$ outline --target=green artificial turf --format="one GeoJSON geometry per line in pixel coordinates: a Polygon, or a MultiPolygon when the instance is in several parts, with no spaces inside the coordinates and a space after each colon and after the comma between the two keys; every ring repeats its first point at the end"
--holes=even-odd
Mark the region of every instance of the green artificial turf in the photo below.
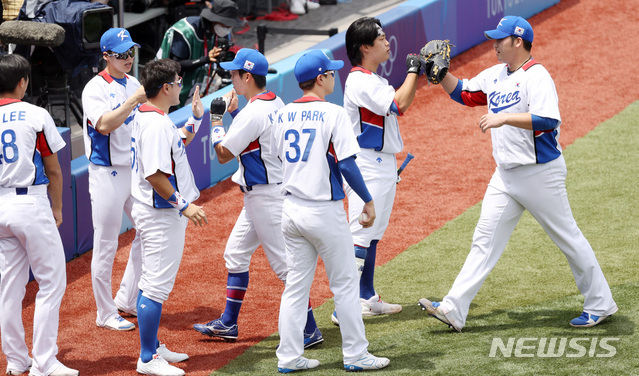
{"type": "MultiPolygon", "coordinates": [[[[570,328],[569,321],[581,313],[583,299],[576,287],[566,259],[531,216],[526,212],[514,232],[502,257],[474,300],[463,333],[456,333],[420,310],[416,302],[423,297],[439,300],[448,292],[470,249],[473,230],[479,216],[480,204],[474,206],[418,244],[412,246],[376,271],[376,286],[385,300],[402,304],[405,309],[398,315],[364,318],[372,354],[391,358],[390,367],[371,374],[381,375],[639,375],[639,336],[635,328],[639,318],[639,152],[639,101],[577,141],[564,151],[568,168],[567,188],[574,216],[582,231],[593,247],[619,307],[619,312],[595,328],[570,328]],[[565,343],[563,355],[555,357],[542,357],[539,352],[542,342],[561,344],[562,338],[565,343]],[[508,344],[509,340],[525,346],[517,357],[516,348],[505,354],[495,347],[491,358],[492,343],[508,344]]],[[[334,304],[330,301],[315,310],[315,316],[325,339],[324,343],[305,352],[305,356],[320,360],[321,366],[301,373],[311,375],[343,375],[340,330],[329,321],[334,304]]],[[[275,351],[279,336],[275,334],[255,346],[214,374],[253,375],[277,374],[277,362],[275,351]]]]}

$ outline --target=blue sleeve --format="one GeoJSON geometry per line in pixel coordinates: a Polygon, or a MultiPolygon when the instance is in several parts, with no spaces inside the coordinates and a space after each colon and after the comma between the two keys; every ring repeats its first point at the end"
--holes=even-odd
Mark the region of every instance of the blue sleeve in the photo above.
{"type": "Polygon", "coordinates": [[[458,80],[458,82],[454,90],[449,94],[451,98],[452,99],[459,103],[463,105],[465,105],[465,104],[462,99],[461,94],[463,85],[462,80],[458,80]]]}
{"type": "Polygon", "coordinates": [[[365,203],[366,203],[372,200],[372,197],[369,192],[366,186],[360,171],[355,161],[355,156],[350,157],[338,162],[338,166],[343,176],[350,186],[365,203]]]}
{"type": "Polygon", "coordinates": [[[550,118],[537,116],[538,115],[531,114],[532,122],[532,126],[533,130],[538,131],[551,130],[556,128],[558,123],[557,119],[550,118]]]}

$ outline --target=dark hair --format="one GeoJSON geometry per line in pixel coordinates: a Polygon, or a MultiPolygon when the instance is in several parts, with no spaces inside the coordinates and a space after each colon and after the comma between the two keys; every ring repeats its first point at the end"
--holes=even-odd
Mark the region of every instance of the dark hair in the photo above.
{"type": "Polygon", "coordinates": [[[360,49],[361,45],[373,45],[378,36],[378,26],[382,27],[380,19],[368,17],[362,17],[352,23],[347,30],[345,38],[345,43],[348,57],[352,65],[355,66],[361,63],[362,57],[360,49]]]}
{"type": "MultiPolygon", "coordinates": [[[[258,88],[265,88],[266,86],[266,77],[264,76],[258,75],[251,73],[255,83],[258,88]]],[[[241,78],[248,71],[242,70],[244,69],[240,69],[239,68],[238,73],[241,78]]]]}
{"type": "Polygon", "coordinates": [[[301,90],[302,89],[303,91],[307,90],[311,90],[315,86],[317,77],[316,77],[304,82],[302,82],[298,84],[301,90]]]}
{"type": "Polygon", "coordinates": [[[6,93],[13,92],[16,88],[21,79],[29,77],[31,70],[30,64],[27,59],[20,55],[12,54],[5,55],[0,55],[0,78],[0,93],[6,93]]]}
{"type": "MultiPolygon", "coordinates": [[[[532,47],[532,43],[522,38],[523,45],[524,49],[528,52],[530,52],[532,47]]],[[[510,36],[512,43],[514,43],[518,37],[516,36],[510,36]]]]}
{"type": "Polygon", "coordinates": [[[167,58],[148,62],[145,66],[140,78],[141,83],[144,87],[147,98],[155,98],[164,84],[174,81],[175,75],[179,73],[181,68],[178,62],[167,58]]]}

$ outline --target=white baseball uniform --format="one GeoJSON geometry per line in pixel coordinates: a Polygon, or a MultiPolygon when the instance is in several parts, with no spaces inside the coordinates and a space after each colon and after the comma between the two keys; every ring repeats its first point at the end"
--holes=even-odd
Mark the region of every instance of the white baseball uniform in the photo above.
{"type": "Polygon", "coordinates": [[[141,105],[133,121],[132,144],[134,159],[131,193],[134,199],[132,213],[136,226],[142,241],[142,274],[138,285],[144,296],[159,303],[163,303],[168,297],[173,287],[183,252],[188,219],[157,193],[146,179],[158,171],[165,173],[173,186],[188,202],[192,202],[200,196],[188,160],[183,140],[183,134],[173,123],[167,114],[156,108],[148,105],[141,105]]]}
{"type": "Polygon", "coordinates": [[[344,107],[349,115],[352,126],[362,150],[358,155],[356,161],[375,204],[377,218],[371,228],[363,228],[357,219],[365,203],[346,183],[350,224],[354,244],[365,248],[369,247],[372,240],[381,240],[385,231],[388,226],[396,192],[397,168],[395,154],[403,150],[403,142],[400,134],[397,113],[392,109],[394,102],[396,108],[400,107],[395,102],[395,90],[386,79],[370,71],[358,66],[353,68],[347,78],[344,91],[344,107]]]}
{"type": "Polygon", "coordinates": [[[66,288],[66,272],[64,250],[47,194],[48,179],[45,174],[43,159],[62,149],[66,145],[58,132],[50,115],[42,108],[15,99],[0,99],[0,230],[1,320],[2,349],[7,358],[8,369],[26,369],[30,362],[28,349],[24,339],[25,333],[22,321],[22,305],[29,277],[29,266],[39,286],[35,304],[33,328],[33,364],[30,375],[48,375],[62,364],[55,358],[58,352],[57,342],[60,304],[66,288]]]}
{"type": "MultiPolygon", "coordinates": [[[[137,90],[140,85],[136,78],[127,75],[125,85],[114,79],[106,71],[102,71],[87,83],[83,91],[82,98],[84,113],[84,123],[83,130],[86,156],[89,160],[89,190],[91,199],[94,234],[93,252],[91,268],[92,282],[97,309],[96,323],[101,327],[110,319],[118,315],[111,288],[111,280],[113,264],[118,245],[118,238],[122,222],[122,210],[131,220],[131,127],[134,111],[119,128],[106,135],[100,134],[94,126],[104,114],[112,111],[120,106],[137,90]]],[[[135,272],[125,274],[122,283],[122,287],[118,293],[117,299],[119,307],[134,311],[138,294],[137,281],[141,272],[140,249],[140,241],[137,232],[131,248],[128,268],[135,272]]]]}
{"type": "Polygon", "coordinates": [[[555,129],[545,130],[528,130],[508,125],[490,129],[493,148],[493,154],[497,167],[484,196],[480,218],[474,234],[471,250],[449,293],[442,302],[442,309],[461,329],[465,324],[470,304],[488,275],[496,264],[524,210],[528,210],[565,255],[572,270],[578,288],[585,298],[584,311],[599,316],[607,316],[617,311],[610,289],[590,245],[579,229],[572,214],[565,187],[566,167],[558,141],[561,120],[558,105],[558,98],[553,80],[545,68],[536,61],[532,60],[512,74],[508,74],[506,64],[499,64],[488,69],[471,79],[462,81],[461,98],[456,98],[468,106],[487,105],[490,113],[527,113],[559,121],[555,129]]]}
{"type": "Polygon", "coordinates": [[[243,273],[249,270],[250,258],[261,243],[272,269],[281,281],[286,281],[287,267],[284,252],[284,241],[281,231],[281,215],[284,198],[280,190],[282,179],[281,163],[273,144],[272,128],[278,111],[285,104],[273,93],[268,91],[252,98],[242,111],[236,116],[221,144],[239,159],[239,168],[232,177],[233,181],[238,184],[244,193],[244,205],[227,242],[224,256],[229,273],[243,273]]]}
{"type": "Polygon", "coordinates": [[[318,256],[322,257],[335,301],[335,307],[340,320],[344,363],[352,363],[367,351],[368,343],[366,339],[359,300],[358,273],[355,264],[352,239],[344,211],[342,201],[345,196],[342,186],[342,178],[337,162],[356,155],[360,150],[353,133],[347,113],[340,107],[314,97],[304,97],[284,107],[278,111],[274,137],[284,173],[282,192],[286,194],[282,214],[282,230],[285,239],[288,268],[286,286],[281,300],[279,322],[280,345],[276,351],[279,367],[303,355],[303,330],[306,320],[306,310],[318,256]]]}

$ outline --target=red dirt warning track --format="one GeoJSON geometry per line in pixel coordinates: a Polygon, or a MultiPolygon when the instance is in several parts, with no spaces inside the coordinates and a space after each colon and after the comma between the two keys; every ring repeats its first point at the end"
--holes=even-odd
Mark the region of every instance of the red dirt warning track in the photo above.
{"type": "MultiPolygon", "coordinates": [[[[466,109],[451,101],[441,88],[422,83],[414,103],[400,122],[406,146],[403,154],[397,155],[400,162],[408,151],[416,157],[402,176],[389,229],[379,246],[378,264],[386,263],[409,246],[418,242],[480,200],[494,168],[489,135],[480,133],[477,123],[485,108],[466,109]]],[[[560,143],[565,147],[639,98],[639,88],[633,80],[639,76],[639,52],[625,43],[630,36],[639,34],[639,17],[636,11],[637,1],[609,0],[564,0],[557,5],[531,18],[535,34],[533,56],[549,70],[557,86],[563,123],[560,143]],[[601,46],[615,46],[606,56],[605,67],[601,62],[601,46]]],[[[226,364],[249,347],[277,331],[279,299],[283,286],[270,269],[261,249],[256,252],[251,268],[251,282],[239,320],[240,338],[237,343],[228,343],[202,336],[191,328],[192,324],[218,317],[225,304],[226,271],[223,258],[224,245],[242,205],[242,193],[228,180],[202,192],[198,203],[203,205],[211,222],[205,228],[188,227],[185,252],[174,290],[165,305],[159,336],[172,349],[190,354],[191,360],[178,365],[190,375],[206,375],[226,364]]],[[[120,333],[97,328],[95,324],[95,310],[90,277],[91,252],[68,263],[68,286],[61,310],[58,358],[67,365],[81,371],[82,375],[134,375],[139,348],[139,331],[120,333]]],[[[472,76],[497,62],[489,41],[453,59],[450,71],[460,78],[472,76]]],[[[116,257],[113,276],[114,288],[118,286],[124,269],[133,234],[129,231],[120,237],[121,250],[116,257]]],[[[27,342],[30,347],[36,282],[27,286],[23,317],[26,327],[27,342]]],[[[332,296],[321,264],[312,291],[313,305],[319,305],[332,296]]],[[[4,372],[6,361],[2,356],[0,367],[4,372]]]]}

